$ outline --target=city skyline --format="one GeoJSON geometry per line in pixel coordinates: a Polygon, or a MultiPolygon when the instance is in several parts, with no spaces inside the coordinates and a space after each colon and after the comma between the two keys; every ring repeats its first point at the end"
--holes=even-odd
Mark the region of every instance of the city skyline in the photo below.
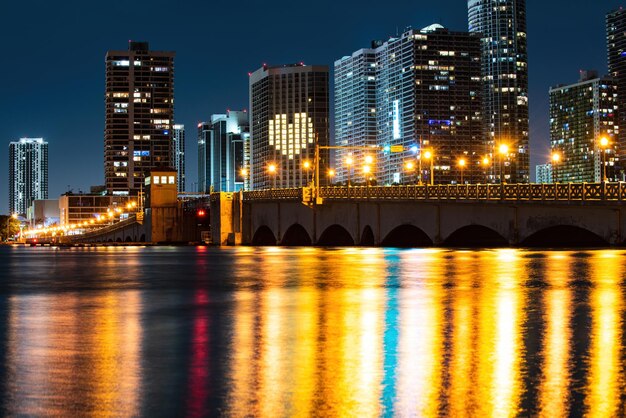
{"type": "MultiPolygon", "coordinates": [[[[423,27],[437,20],[452,30],[467,30],[467,1],[448,1],[436,5],[404,1],[392,10],[360,9],[344,4],[329,8],[330,3],[320,2],[321,7],[301,23],[287,22],[283,30],[273,27],[271,17],[262,25],[255,24],[235,35],[237,39],[255,34],[245,55],[230,43],[222,47],[210,41],[231,35],[218,24],[209,34],[193,29],[174,37],[169,30],[151,29],[150,21],[158,16],[161,2],[151,2],[152,8],[134,28],[111,36],[105,21],[109,15],[137,16],[142,8],[140,2],[126,10],[113,8],[84,12],[102,14],[103,18],[72,13],[72,4],[57,5],[51,10],[44,6],[27,14],[24,6],[11,5],[8,12],[17,17],[1,30],[10,38],[19,24],[35,25],[37,29],[9,45],[8,53],[21,65],[1,69],[5,79],[14,80],[7,88],[3,110],[9,123],[3,124],[0,135],[6,142],[22,136],[43,136],[50,142],[50,196],[57,196],[68,189],[87,191],[90,185],[104,183],[101,171],[104,102],[103,98],[104,56],[107,50],[119,48],[120,43],[132,39],[150,42],[154,49],[177,51],[176,123],[192,125],[214,113],[223,113],[226,107],[247,108],[247,73],[257,68],[263,62],[278,64],[303,61],[308,64],[332,65],[335,59],[375,39],[384,39],[408,26],[423,27]],[[43,42],[33,42],[44,34],[50,14],[58,17],[55,28],[60,28],[43,42]],[[66,66],[62,79],[54,68],[56,62],[66,63],[73,58],[76,63],[70,72],[66,66]],[[326,32],[307,31],[315,26],[316,19],[329,19],[326,32]],[[54,55],[44,72],[30,62],[54,55]],[[304,35],[293,39],[283,36],[286,29],[301,28],[304,35]],[[65,41],[71,48],[61,51],[55,50],[54,45],[65,41]],[[66,101],[66,106],[57,105],[60,96],[66,101]],[[81,33],[80,39],[73,36],[77,31],[81,33]],[[215,57],[225,58],[215,64],[215,57]],[[351,13],[341,13],[344,8],[351,13]]],[[[528,4],[531,135],[531,172],[536,164],[545,162],[549,154],[548,111],[548,88],[561,82],[574,82],[573,71],[583,68],[596,68],[601,75],[606,74],[605,14],[619,6],[619,2],[610,2],[600,7],[576,7],[570,2],[558,2],[542,7],[528,4]]],[[[198,3],[180,7],[181,16],[194,14],[206,7],[198,3]]],[[[6,195],[7,181],[5,171],[0,176],[0,194],[6,195]]],[[[196,173],[194,153],[188,157],[187,172],[196,173]]],[[[262,10],[256,5],[249,5],[246,20],[262,10]]],[[[271,12],[288,6],[279,2],[263,12],[272,17],[271,12]]],[[[186,147],[194,151],[193,136],[188,136],[186,147]]]]}

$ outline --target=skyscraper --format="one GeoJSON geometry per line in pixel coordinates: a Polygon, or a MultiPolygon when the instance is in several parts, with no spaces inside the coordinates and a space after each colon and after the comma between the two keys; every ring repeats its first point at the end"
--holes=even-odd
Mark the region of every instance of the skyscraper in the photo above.
{"type": "Polygon", "coordinates": [[[469,31],[481,34],[482,73],[484,110],[483,119],[488,142],[492,151],[492,162],[499,161],[500,156],[495,155],[495,149],[504,143],[509,147],[510,152],[505,163],[507,167],[505,178],[510,182],[529,182],[529,133],[527,48],[526,31],[526,0],[468,0],[468,11],[469,31]]]}
{"type": "Polygon", "coordinates": [[[210,123],[202,122],[198,125],[198,138],[199,178],[200,182],[199,191],[206,193],[211,191],[218,192],[234,192],[242,189],[247,178],[249,163],[249,131],[248,112],[244,111],[229,111],[225,114],[212,115],[210,123]]]}
{"type": "Polygon", "coordinates": [[[185,125],[177,124],[173,126],[173,135],[172,148],[171,152],[174,163],[173,165],[177,172],[178,183],[177,188],[179,192],[185,191],[185,125]]]}
{"type": "MultiPolygon", "coordinates": [[[[360,49],[350,56],[346,56],[336,61],[334,65],[335,107],[335,145],[360,147],[377,146],[377,135],[378,137],[376,106],[376,73],[377,69],[375,49],[360,49]]],[[[361,168],[368,153],[367,149],[357,149],[351,150],[347,148],[335,150],[335,168],[336,176],[335,181],[344,182],[363,183],[365,178],[361,168]]],[[[370,153],[377,154],[373,149],[370,153]]]]}
{"type": "Polygon", "coordinates": [[[131,42],[127,51],[108,51],[106,58],[106,88],[105,99],[106,115],[104,140],[105,148],[105,183],[107,192],[117,195],[137,194],[146,172],[157,167],[169,167],[175,165],[171,153],[174,117],[174,52],[151,51],[147,42],[131,42]]]}
{"type": "Polygon", "coordinates": [[[25,216],[29,208],[34,200],[48,199],[48,143],[41,138],[22,138],[17,141],[9,143],[9,205],[10,213],[16,213],[25,216]]]}
{"type": "MultiPolygon", "coordinates": [[[[250,75],[249,81],[250,95],[250,128],[251,136],[250,145],[251,159],[250,180],[252,189],[301,187],[309,183],[314,175],[313,169],[315,145],[327,146],[329,142],[329,72],[327,66],[310,66],[303,63],[270,67],[265,65],[250,75]]],[[[322,149],[320,153],[320,182],[325,183],[328,166],[328,150],[322,149]]]]}
{"type": "MultiPolygon", "coordinates": [[[[345,57],[335,62],[335,102],[336,144],[354,146],[371,145],[373,141],[379,148],[371,175],[381,184],[410,183],[417,182],[420,162],[417,157],[422,154],[422,181],[430,181],[430,160],[424,159],[428,150],[433,156],[433,178],[435,183],[448,183],[480,181],[485,178],[480,163],[487,152],[481,119],[480,48],[478,36],[465,32],[452,32],[439,25],[432,25],[421,30],[408,29],[400,36],[375,45],[375,49],[359,50],[350,57],[345,57]]],[[[344,175],[349,168],[352,178],[362,182],[366,155],[373,156],[370,151],[354,150],[351,168],[342,155],[336,161],[336,170],[344,175]]]]}
{"type": "Polygon", "coordinates": [[[617,147],[618,157],[621,163],[621,170],[620,179],[624,179],[624,164],[626,161],[626,10],[620,7],[619,9],[609,12],[606,17],[607,47],[608,67],[610,76],[615,80],[617,91],[618,118],[616,124],[622,128],[617,137],[617,147]]]}
{"type": "Polygon", "coordinates": [[[559,161],[552,164],[552,178],[559,182],[600,182],[605,171],[602,167],[602,163],[606,163],[606,175],[611,180],[615,180],[617,176],[616,168],[619,160],[616,155],[617,147],[616,137],[619,131],[617,124],[617,87],[611,77],[598,77],[596,71],[581,71],[581,76],[578,83],[558,86],[550,89],[550,131],[552,152],[560,154],[559,161]],[[610,140],[604,148],[601,143],[602,136],[610,140]]]}

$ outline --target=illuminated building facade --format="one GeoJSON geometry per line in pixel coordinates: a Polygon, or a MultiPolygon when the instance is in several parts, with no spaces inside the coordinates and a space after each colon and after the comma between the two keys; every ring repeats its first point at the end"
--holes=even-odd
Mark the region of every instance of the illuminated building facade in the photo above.
{"type": "Polygon", "coordinates": [[[248,115],[247,111],[229,111],[225,114],[218,114],[212,115],[210,123],[202,122],[198,124],[198,148],[199,192],[205,193],[214,192],[236,192],[243,188],[247,180],[249,167],[249,146],[250,140],[248,115]]]}
{"type": "MultiPolygon", "coordinates": [[[[316,141],[321,146],[329,145],[329,71],[327,66],[313,66],[301,64],[293,64],[273,67],[265,66],[250,74],[249,80],[250,96],[250,184],[252,189],[301,187],[309,183],[314,176],[313,166],[316,141]]],[[[320,150],[320,183],[325,184],[328,167],[328,150],[320,150]]]]}
{"type": "MultiPolygon", "coordinates": [[[[417,181],[420,151],[430,150],[433,156],[434,183],[444,184],[460,182],[462,169],[464,182],[476,182],[485,178],[480,162],[487,151],[481,117],[480,48],[478,36],[465,32],[452,32],[439,25],[432,25],[421,30],[409,29],[400,36],[378,44],[375,49],[358,51],[351,57],[345,57],[335,63],[335,87],[337,143],[343,145],[362,145],[371,143],[370,135],[376,133],[375,144],[379,147],[372,176],[380,184],[412,183],[417,181]],[[465,167],[458,164],[459,160],[465,161],[465,167]],[[373,52],[376,62],[371,62],[373,52]],[[349,80],[355,76],[361,80],[349,80]],[[405,166],[410,162],[412,167],[405,166]]],[[[429,182],[430,162],[422,158],[422,179],[429,182]]],[[[354,160],[354,173],[360,173],[364,157],[363,153],[354,160]]],[[[345,173],[345,157],[336,161],[337,169],[345,173]]]]}
{"type": "MultiPolygon", "coordinates": [[[[617,88],[618,112],[618,119],[615,121],[618,126],[626,127],[626,11],[622,7],[607,14],[606,19],[607,45],[607,50],[609,74],[614,79],[617,88]]],[[[618,157],[621,162],[620,173],[619,177],[624,180],[624,161],[626,161],[626,129],[622,129],[617,137],[617,145],[618,157]]]]}
{"type": "Polygon", "coordinates": [[[26,216],[28,209],[32,204],[34,200],[48,199],[48,143],[42,138],[22,138],[17,141],[9,143],[9,209],[11,214],[17,213],[19,215],[26,216]]]}
{"type": "Polygon", "coordinates": [[[549,164],[541,164],[537,165],[535,170],[536,172],[536,178],[535,182],[540,184],[543,183],[553,183],[552,170],[552,164],[548,163],[549,164]]]}
{"type": "MultiPolygon", "coordinates": [[[[529,182],[529,127],[528,94],[528,69],[526,27],[526,0],[468,0],[468,13],[469,31],[480,35],[481,39],[483,102],[483,119],[488,142],[493,153],[500,144],[505,143],[511,152],[506,161],[505,178],[507,182],[529,182]]],[[[494,163],[499,160],[496,156],[491,159],[494,163]]],[[[494,175],[492,180],[497,180],[500,175],[494,175]]]]}
{"type": "Polygon", "coordinates": [[[177,172],[177,187],[179,192],[185,191],[185,127],[181,124],[173,125],[173,134],[171,154],[174,162],[173,166],[177,172]]]}
{"type": "MultiPolygon", "coordinates": [[[[377,69],[375,49],[361,49],[348,56],[343,57],[334,63],[335,121],[335,145],[364,147],[377,145],[376,83],[376,73],[377,69]]],[[[365,177],[361,168],[365,165],[365,158],[368,154],[367,150],[357,149],[336,149],[335,154],[335,163],[334,168],[336,175],[334,182],[343,183],[350,181],[357,184],[365,182],[365,177]]],[[[376,151],[372,149],[369,153],[376,155],[376,151]]]]}
{"type": "Polygon", "coordinates": [[[174,52],[151,51],[147,42],[131,42],[127,51],[108,51],[106,56],[105,131],[105,183],[107,192],[116,195],[137,194],[141,187],[145,172],[157,167],[169,167],[175,164],[171,151],[173,135],[174,103],[174,52]]]}
{"type": "Polygon", "coordinates": [[[608,77],[598,78],[596,72],[581,71],[581,77],[578,83],[550,88],[550,131],[552,152],[560,154],[560,161],[553,165],[553,178],[562,183],[573,182],[600,182],[602,177],[602,149],[599,139],[605,136],[609,141],[605,155],[607,177],[611,180],[616,180],[619,159],[617,155],[617,139],[619,132],[617,110],[617,87],[613,79],[608,77]]]}

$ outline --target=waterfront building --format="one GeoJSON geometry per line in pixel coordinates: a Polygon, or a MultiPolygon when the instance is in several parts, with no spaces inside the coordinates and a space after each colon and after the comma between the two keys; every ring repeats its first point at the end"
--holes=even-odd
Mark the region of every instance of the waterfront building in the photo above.
{"type": "MultiPolygon", "coordinates": [[[[609,74],[614,80],[617,90],[617,99],[618,117],[615,123],[623,128],[626,128],[626,11],[621,6],[619,9],[609,12],[606,16],[607,53],[609,74]]],[[[620,180],[624,180],[624,161],[626,161],[626,129],[622,129],[616,137],[617,143],[617,156],[621,163],[621,167],[618,168],[620,180]]]]}
{"type": "MultiPolygon", "coordinates": [[[[420,177],[429,183],[431,160],[425,159],[428,154],[433,155],[432,168],[435,183],[459,183],[462,176],[464,182],[477,182],[486,178],[480,163],[488,151],[486,146],[481,118],[480,45],[478,36],[467,32],[452,32],[440,25],[435,24],[420,30],[407,29],[401,36],[373,44],[374,49],[360,50],[335,62],[336,144],[355,146],[370,145],[375,132],[375,144],[379,147],[372,176],[381,184],[412,183],[420,177]],[[418,176],[420,164],[422,169],[418,176]]],[[[369,151],[355,151],[353,161],[355,173],[360,173],[369,151]]],[[[343,179],[348,168],[342,154],[335,164],[343,179]]]]}
{"type": "Polygon", "coordinates": [[[581,71],[579,81],[573,84],[556,86],[550,89],[550,135],[552,152],[559,155],[559,161],[553,165],[553,178],[559,182],[600,182],[604,171],[602,167],[603,157],[606,164],[606,175],[611,180],[617,180],[619,159],[617,151],[619,128],[617,124],[617,86],[610,77],[598,77],[596,71],[581,71]],[[609,140],[605,147],[601,143],[602,136],[609,140]]]}
{"type": "MultiPolygon", "coordinates": [[[[310,183],[314,174],[315,145],[329,146],[329,70],[327,66],[305,65],[301,63],[279,66],[264,66],[249,75],[250,115],[250,183],[252,189],[301,187],[310,183]]],[[[323,148],[320,152],[320,182],[325,185],[328,168],[328,150],[323,148]]]]}
{"type": "Polygon", "coordinates": [[[552,164],[548,163],[549,164],[542,164],[536,165],[536,180],[535,182],[540,184],[545,183],[553,183],[552,170],[552,164]]]}
{"type": "Polygon", "coordinates": [[[173,167],[177,170],[177,184],[178,192],[185,192],[185,127],[181,124],[175,124],[173,127],[173,137],[171,154],[174,161],[173,167]]]}
{"type": "Polygon", "coordinates": [[[59,197],[58,204],[60,222],[61,226],[81,223],[87,221],[95,220],[100,215],[106,215],[109,210],[114,210],[118,208],[124,209],[129,201],[135,200],[128,196],[93,194],[79,194],[67,193],[59,197]]]}
{"type": "MultiPolygon", "coordinates": [[[[334,62],[335,122],[335,145],[346,147],[374,147],[378,145],[377,138],[378,132],[377,128],[376,77],[377,65],[375,45],[374,41],[371,49],[361,49],[355,52],[350,56],[346,56],[334,62]]],[[[365,165],[365,156],[372,154],[377,155],[376,150],[352,149],[345,148],[335,150],[335,177],[332,182],[345,183],[349,182],[358,184],[365,182],[365,176],[360,168],[365,165]]]]}
{"type": "Polygon", "coordinates": [[[27,211],[27,221],[31,228],[43,227],[47,227],[51,225],[57,224],[60,222],[59,199],[35,199],[27,211]]]}
{"type": "Polygon", "coordinates": [[[105,130],[104,136],[105,150],[104,160],[106,192],[116,195],[135,195],[140,191],[145,172],[157,167],[169,167],[175,165],[171,150],[173,136],[174,104],[174,51],[151,51],[147,42],[131,42],[127,51],[108,51],[106,55],[105,130]]]}
{"type": "Polygon", "coordinates": [[[250,140],[248,115],[247,111],[229,111],[225,114],[218,114],[212,115],[210,123],[202,122],[198,124],[198,148],[199,192],[207,193],[212,192],[233,192],[241,190],[244,186],[249,168],[249,144],[250,140]]]}
{"type": "Polygon", "coordinates": [[[17,141],[9,143],[9,209],[11,214],[17,214],[26,217],[28,209],[36,199],[48,199],[48,143],[42,138],[22,138],[17,141]]]}
{"type": "Polygon", "coordinates": [[[529,182],[529,120],[528,97],[528,70],[526,24],[526,0],[468,0],[468,13],[469,31],[481,35],[481,60],[483,91],[483,120],[494,163],[494,173],[499,165],[498,161],[500,157],[496,155],[501,144],[506,144],[510,152],[507,156],[505,178],[506,182],[529,182]]]}

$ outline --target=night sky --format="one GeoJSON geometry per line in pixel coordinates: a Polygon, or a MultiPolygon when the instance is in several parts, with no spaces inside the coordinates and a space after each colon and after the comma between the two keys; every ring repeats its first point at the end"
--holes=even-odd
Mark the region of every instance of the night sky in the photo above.
{"type": "MultiPolygon", "coordinates": [[[[132,0],[116,2],[92,1],[38,1],[4,2],[0,30],[3,54],[0,76],[2,83],[0,94],[0,140],[0,213],[8,211],[8,143],[21,137],[44,137],[49,143],[49,198],[55,198],[69,189],[88,192],[90,185],[103,184],[104,60],[107,49],[127,49],[128,39],[149,41],[152,50],[176,50],[175,71],[176,122],[186,125],[187,190],[197,181],[196,123],[212,114],[248,107],[248,73],[265,63],[278,64],[303,61],[308,64],[332,65],[335,60],[369,44],[371,39],[384,39],[409,26],[422,28],[436,21],[453,30],[467,30],[467,2],[463,0],[396,0],[388,2],[361,0],[302,2],[278,0],[268,1],[194,1],[132,0]]],[[[616,0],[555,0],[543,1],[529,0],[527,4],[530,93],[531,172],[534,176],[534,164],[546,162],[549,148],[548,115],[548,88],[554,84],[576,82],[579,69],[596,69],[606,74],[605,13],[622,5],[616,0]]]]}

